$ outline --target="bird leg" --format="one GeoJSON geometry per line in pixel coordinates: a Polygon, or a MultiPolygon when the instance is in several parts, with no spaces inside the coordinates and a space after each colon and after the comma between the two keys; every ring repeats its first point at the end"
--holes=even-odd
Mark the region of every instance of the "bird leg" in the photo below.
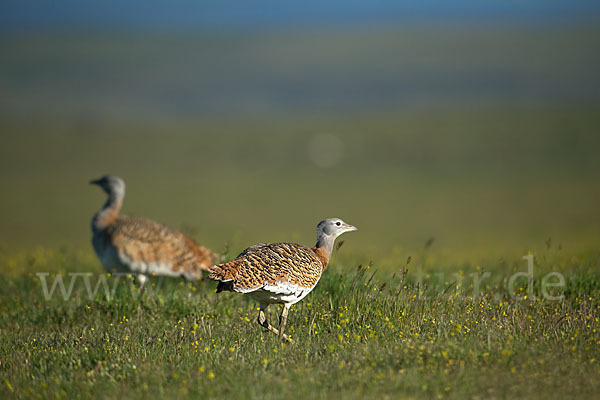
{"type": "Polygon", "coordinates": [[[146,275],[142,274],[137,274],[136,277],[139,283],[139,289],[140,293],[143,291],[145,283],[147,280],[148,279],[146,275]]]}
{"type": "Polygon", "coordinates": [[[287,304],[283,304],[283,307],[282,312],[280,316],[279,331],[279,340],[280,344],[284,339],[288,342],[292,342],[291,341],[284,333],[285,328],[287,320],[288,313],[291,306],[291,305],[287,304]]]}
{"type": "Polygon", "coordinates": [[[277,335],[279,334],[279,331],[270,324],[266,319],[265,310],[266,310],[266,306],[260,305],[259,315],[257,320],[258,324],[262,326],[267,330],[272,332],[277,335]]]}
{"type": "MultiPolygon", "coordinates": [[[[260,306],[259,315],[257,320],[258,324],[265,328],[267,330],[274,333],[276,335],[280,335],[280,334],[279,330],[273,327],[266,319],[265,311],[267,306],[263,306],[262,303],[260,306]]],[[[282,335],[285,340],[289,341],[289,339],[286,335],[282,335]]]]}
{"type": "Polygon", "coordinates": [[[140,285],[137,291],[137,296],[136,296],[139,301],[137,305],[138,313],[141,308],[142,305],[146,305],[144,298],[145,286],[145,284],[148,278],[146,275],[142,274],[137,274],[136,278],[139,282],[140,285]]]}

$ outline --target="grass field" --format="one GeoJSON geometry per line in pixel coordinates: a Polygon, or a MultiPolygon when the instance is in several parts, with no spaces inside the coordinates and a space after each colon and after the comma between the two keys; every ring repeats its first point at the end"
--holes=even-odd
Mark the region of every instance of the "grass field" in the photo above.
{"type": "MultiPolygon", "coordinates": [[[[0,38],[0,139],[0,398],[376,398],[595,398],[600,394],[600,182],[597,26],[589,24],[579,27],[395,29],[239,36],[147,35],[26,35],[0,38]],[[87,182],[108,172],[122,176],[128,185],[123,212],[155,219],[180,230],[230,259],[247,246],[261,242],[294,241],[312,246],[318,220],[337,216],[360,229],[347,235],[315,290],[291,310],[287,327],[293,343],[280,344],[256,324],[257,305],[242,295],[215,292],[215,282],[192,283],[155,277],[141,297],[126,277],[106,277],[90,246],[90,219],[104,201],[104,194],[87,182]],[[533,280],[510,278],[529,269],[524,256],[533,255],[533,280]],[[65,297],[59,286],[51,287],[58,276],[65,281],[65,297]]],[[[270,321],[276,326],[278,310],[270,307],[270,321]]]]}
{"type": "MultiPolygon", "coordinates": [[[[100,276],[96,261],[86,252],[54,251],[37,252],[25,260],[2,259],[4,264],[27,262],[31,272],[17,277],[2,276],[0,369],[2,378],[0,389],[3,398],[141,398],[152,396],[216,398],[362,397],[549,398],[580,397],[589,399],[600,392],[600,274],[597,269],[600,253],[571,255],[551,244],[536,256],[534,294],[538,299],[514,300],[506,288],[506,278],[516,270],[526,271],[524,260],[507,260],[488,269],[473,267],[459,270],[465,278],[459,287],[447,267],[429,263],[425,270],[447,272],[442,286],[438,277],[428,275],[420,287],[415,280],[415,266],[426,262],[426,251],[395,271],[381,271],[374,265],[358,266],[337,256],[316,289],[306,300],[293,307],[287,324],[294,343],[278,344],[274,335],[264,332],[256,323],[256,305],[241,295],[214,293],[215,285],[209,281],[194,285],[182,281],[154,279],[153,285],[139,298],[128,280],[119,280],[111,297],[101,289],[90,299],[82,277],[78,277],[68,300],[64,300],[58,287],[49,300],[45,298],[41,280],[33,271],[48,270],[59,264],[63,271],[93,271],[89,286],[93,291],[100,276]],[[541,294],[540,279],[548,271],[561,271],[566,277],[566,287],[549,289],[552,295],[564,294],[564,301],[545,300],[541,294]],[[481,293],[475,299],[470,274],[486,270],[493,275],[481,285],[481,293]]],[[[526,280],[519,280],[514,293],[523,296],[527,294],[526,280]]],[[[45,276],[49,288],[56,275],[45,276]]],[[[272,308],[270,317],[274,323],[278,316],[272,308]]],[[[111,289],[117,278],[107,278],[111,289]]],[[[343,246],[338,252],[352,250],[343,246]]]]}

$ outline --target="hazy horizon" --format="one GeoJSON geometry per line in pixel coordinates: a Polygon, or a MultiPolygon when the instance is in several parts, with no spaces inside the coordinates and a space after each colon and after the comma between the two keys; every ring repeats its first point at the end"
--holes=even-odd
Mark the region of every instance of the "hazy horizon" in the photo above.
{"type": "Polygon", "coordinates": [[[359,0],[349,1],[336,0],[320,1],[313,0],[284,2],[271,0],[254,3],[249,3],[239,0],[197,2],[189,0],[179,0],[168,2],[161,0],[148,0],[141,8],[139,2],[131,0],[90,2],[82,2],[75,0],[65,0],[58,2],[48,0],[34,1],[4,0],[0,6],[0,29],[5,31],[35,29],[39,30],[50,29],[60,30],[77,28],[106,29],[155,29],[216,30],[259,29],[320,26],[337,26],[347,24],[374,24],[396,22],[404,23],[489,22],[528,24],[566,21],[596,18],[600,15],[600,3],[589,0],[566,1],[562,0],[503,1],[497,0],[484,2],[473,0],[458,0],[451,3],[441,0],[395,2],[391,0],[381,0],[377,2],[359,0]]]}

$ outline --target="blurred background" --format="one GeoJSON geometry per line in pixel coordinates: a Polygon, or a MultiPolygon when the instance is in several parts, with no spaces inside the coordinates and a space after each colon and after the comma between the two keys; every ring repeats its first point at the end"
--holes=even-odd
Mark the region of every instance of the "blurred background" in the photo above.
{"type": "Polygon", "coordinates": [[[118,174],[128,182],[124,213],[152,218],[182,230],[216,251],[268,241],[314,242],[316,222],[335,215],[359,227],[359,232],[347,236],[344,252],[393,267],[434,237],[434,247],[450,262],[472,260],[545,246],[550,237],[554,245],[593,248],[600,244],[600,158],[600,2],[583,0],[398,1],[336,0],[275,1],[107,0],[101,1],[3,0],[0,4],[0,249],[71,246],[91,251],[89,221],[105,200],[104,194],[87,182],[106,173],[118,174]]]}

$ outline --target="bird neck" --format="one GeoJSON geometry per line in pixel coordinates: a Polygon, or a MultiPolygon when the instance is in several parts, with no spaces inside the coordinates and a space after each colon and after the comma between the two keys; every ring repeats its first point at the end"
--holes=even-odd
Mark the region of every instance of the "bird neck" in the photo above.
{"type": "Polygon", "coordinates": [[[327,266],[330,258],[330,253],[326,250],[322,248],[316,247],[315,247],[311,249],[317,256],[320,260],[322,264],[324,270],[327,266]]]}
{"type": "Polygon", "coordinates": [[[335,241],[335,238],[336,237],[322,234],[317,237],[317,242],[313,250],[321,260],[323,264],[324,268],[327,267],[328,262],[333,250],[333,246],[335,241]]]}
{"type": "Polygon", "coordinates": [[[92,231],[98,231],[103,230],[115,221],[118,216],[123,202],[124,194],[120,193],[111,192],[109,195],[107,200],[102,209],[95,214],[92,223],[92,231]]]}

